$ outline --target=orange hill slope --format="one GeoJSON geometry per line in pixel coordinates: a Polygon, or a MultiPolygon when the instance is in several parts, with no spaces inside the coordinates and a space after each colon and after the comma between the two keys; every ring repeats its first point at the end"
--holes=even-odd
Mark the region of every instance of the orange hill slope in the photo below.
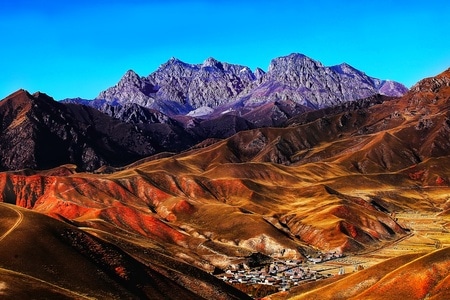
{"type": "Polygon", "coordinates": [[[133,258],[115,245],[103,241],[68,224],[28,210],[6,204],[0,204],[1,231],[2,237],[0,244],[0,270],[2,286],[0,293],[2,299],[35,298],[55,297],[65,299],[181,299],[213,299],[242,299],[246,296],[212,277],[191,271],[192,267],[178,263],[178,270],[172,270],[164,266],[142,263],[133,258]],[[30,285],[22,290],[18,288],[26,283],[30,285]],[[197,284],[198,280],[202,280],[202,287],[197,284]]]}

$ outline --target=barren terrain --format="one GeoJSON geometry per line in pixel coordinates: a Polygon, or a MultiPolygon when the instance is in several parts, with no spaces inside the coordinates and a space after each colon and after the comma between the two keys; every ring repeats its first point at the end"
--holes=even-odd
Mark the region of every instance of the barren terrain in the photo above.
{"type": "Polygon", "coordinates": [[[297,287],[272,297],[307,299],[367,298],[416,299],[447,297],[448,279],[448,213],[450,205],[450,114],[450,70],[434,78],[426,79],[401,98],[362,107],[358,105],[313,113],[294,118],[284,128],[266,128],[243,131],[229,138],[175,155],[140,161],[120,169],[110,169],[107,174],[78,172],[75,166],[67,165],[43,171],[24,170],[0,173],[0,201],[18,206],[1,205],[0,246],[0,267],[9,277],[33,281],[38,289],[76,298],[72,293],[101,298],[115,297],[182,298],[237,299],[246,295],[213,276],[229,268],[256,265],[275,260],[293,260],[310,264],[314,271],[328,274],[347,273],[344,277],[336,276],[297,287]],[[310,261],[332,255],[343,256],[337,259],[313,265],[310,261]]]}

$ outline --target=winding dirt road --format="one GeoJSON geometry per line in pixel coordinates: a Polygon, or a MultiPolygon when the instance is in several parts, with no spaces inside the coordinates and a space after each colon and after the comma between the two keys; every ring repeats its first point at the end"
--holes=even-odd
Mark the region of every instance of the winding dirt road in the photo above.
{"type": "Polygon", "coordinates": [[[4,234],[0,236],[0,242],[15,230],[22,222],[24,217],[21,211],[15,208],[11,205],[3,203],[0,203],[0,207],[3,208],[5,208],[11,210],[15,213],[16,213],[18,217],[16,221],[4,234]]]}

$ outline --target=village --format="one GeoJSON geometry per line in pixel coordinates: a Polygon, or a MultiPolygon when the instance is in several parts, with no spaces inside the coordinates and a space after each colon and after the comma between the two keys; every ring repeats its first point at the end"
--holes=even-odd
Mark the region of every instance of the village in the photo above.
{"type": "Polygon", "coordinates": [[[437,218],[434,214],[408,212],[392,216],[401,221],[405,228],[414,228],[414,235],[409,235],[394,241],[375,251],[370,251],[364,254],[346,256],[338,253],[316,253],[312,256],[307,255],[305,260],[286,260],[275,258],[260,266],[252,268],[243,263],[230,265],[228,269],[217,277],[230,284],[267,285],[275,287],[280,291],[287,291],[296,286],[306,282],[319,280],[334,276],[360,271],[392,257],[413,253],[427,252],[446,247],[450,244],[450,238],[447,230],[444,226],[448,222],[441,218],[437,218]]]}
{"type": "Polygon", "coordinates": [[[279,291],[286,291],[293,287],[298,285],[303,282],[319,280],[336,275],[341,275],[345,273],[344,267],[335,267],[335,272],[327,272],[331,268],[320,268],[318,264],[343,257],[339,254],[329,254],[327,255],[321,255],[315,258],[307,257],[307,261],[301,260],[283,260],[277,259],[265,265],[254,268],[250,268],[244,264],[230,266],[224,274],[217,275],[217,277],[230,284],[247,284],[251,285],[255,284],[270,285],[278,288],[279,291]]]}

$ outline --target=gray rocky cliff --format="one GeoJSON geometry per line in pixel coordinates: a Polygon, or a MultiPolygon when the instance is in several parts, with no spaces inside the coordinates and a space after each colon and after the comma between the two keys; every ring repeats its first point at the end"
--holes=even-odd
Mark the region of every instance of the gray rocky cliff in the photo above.
{"type": "Polygon", "coordinates": [[[293,53],[287,56],[277,58],[272,60],[267,72],[257,68],[253,73],[248,67],[221,62],[213,58],[208,58],[201,64],[188,64],[175,58],[170,59],[147,77],[141,77],[132,71],[128,71],[117,85],[100,93],[96,99],[118,104],[135,103],[145,107],[157,110],[168,115],[185,115],[214,114],[214,112],[226,112],[245,107],[255,107],[272,102],[292,101],[298,104],[315,109],[333,106],[346,102],[369,97],[378,94],[398,97],[407,92],[406,87],[396,82],[377,79],[369,76],[345,63],[337,66],[327,67],[316,61],[302,54],[293,53]]]}
{"type": "Polygon", "coordinates": [[[130,103],[134,103],[138,104],[142,106],[150,107],[154,102],[154,94],[156,91],[154,86],[145,78],[141,77],[133,71],[129,70],[114,87],[112,87],[100,93],[97,98],[98,99],[106,100],[110,102],[116,101],[120,104],[130,103]]]}
{"type": "Polygon", "coordinates": [[[404,86],[398,83],[384,81],[370,77],[345,63],[340,65],[329,67],[325,67],[319,62],[311,59],[301,54],[291,54],[291,55],[274,59],[270,64],[268,72],[262,76],[261,81],[258,85],[247,90],[245,95],[241,96],[246,105],[286,100],[290,100],[302,105],[317,109],[336,105],[346,102],[369,97],[376,94],[380,94],[390,96],[402,96],[407,90],[404,86]]]}

